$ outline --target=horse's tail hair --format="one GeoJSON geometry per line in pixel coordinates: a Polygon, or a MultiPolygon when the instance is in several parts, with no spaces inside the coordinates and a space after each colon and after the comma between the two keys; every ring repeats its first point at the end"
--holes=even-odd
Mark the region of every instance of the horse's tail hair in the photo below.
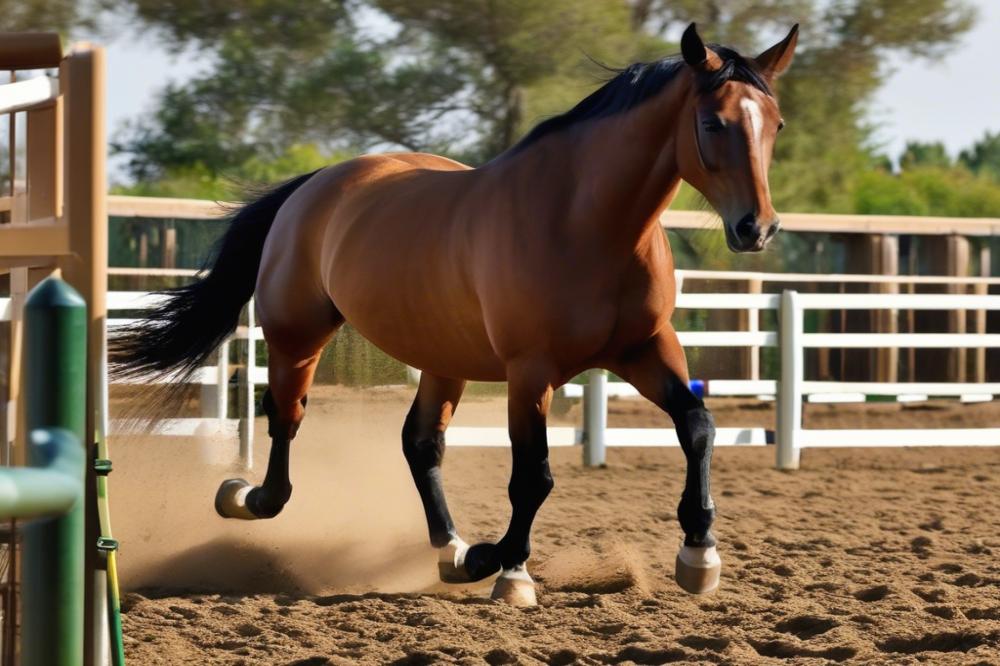
{"type": "Polygon", "coordinates": [[[158,292],[165,299],[153,309],[145,311],[142,318],[130,324],[112,329],[109,338],[109,371],[114,379],[153,379],[168,376],[180,382],[189,379],[225,339],[235,331],[243,307],[253,295],[266,237],[282,204],[316,172],[297,177],[257,194],[248,202],[233,210],[229,217],[229,226],[210,254],[201,277],[189,285],[158,292]]]}

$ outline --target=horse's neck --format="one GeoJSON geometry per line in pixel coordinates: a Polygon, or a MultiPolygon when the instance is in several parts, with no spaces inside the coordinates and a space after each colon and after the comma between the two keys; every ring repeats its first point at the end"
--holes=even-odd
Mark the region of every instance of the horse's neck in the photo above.
{"type": "Polygon", "coordinates": [[[569,210],[579,230],[590,228],[602,235],[610,235],[626,243],[635,242],[646,235],[651,225],[658,225],[659,216],[675,196],[680,184],[680,177],[677,162],[677,139],[689,85],[686,78],[680,78],[658,95],[633,110],[581,127],[567,143],[573,157],[570,162],[574,177],[573,200],[569,210]]]}

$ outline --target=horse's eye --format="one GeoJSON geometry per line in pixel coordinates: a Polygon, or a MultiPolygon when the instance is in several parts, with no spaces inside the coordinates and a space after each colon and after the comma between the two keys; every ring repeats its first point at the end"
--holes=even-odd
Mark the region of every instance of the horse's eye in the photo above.
{"type": "Polygon", "coordinates": [[[702,126],[705,131],[710,133],[721,132],[725,127],[724,123],[717,118],[711,118],[702,121],[702,126]]]}
{"type": "Polygon", "coordinates": [[[785,128],[785,120],[780,120],[777,129],[779,132],[785,128]]]}

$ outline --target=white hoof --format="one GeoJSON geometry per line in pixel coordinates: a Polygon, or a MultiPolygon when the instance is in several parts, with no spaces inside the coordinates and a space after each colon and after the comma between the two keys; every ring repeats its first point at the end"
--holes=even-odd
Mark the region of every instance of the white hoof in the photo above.
{"type": "Polygon", "coordinates": [[[719,585],[721,569],[721,562],[715,547],[696,547],[682,546],[678,553],[676,560],[675,579],[680,587],[691,594],[704,594],[714,591],[719,585]]]}
{"type": "Polygon", "coordinates": [[[469,545],[460,538],[455,536],[445,547],[439,549],[438,569],[441,581],[447,583],[466,583],[472,582],[464,567],[465,556],[469,549],[469,545]]]}
{"type": "Polygon", "coordinates": [[[492,599],[501,601],[516,607],[529,607],[538,605],[535,590],[535,583],[528,573],[525,563],[509,569],[504,569],[496,580],[491,595],[492,599]]]}
{"type": "Polygon", "coordinates": [[[223,482],[220,486],[215,499],[215,509],[221,517],[248,520],[256,520],[260,518],[252,513],[246,505],[247,494],[255,487],[244,479],[230,479],[223,482]]]}

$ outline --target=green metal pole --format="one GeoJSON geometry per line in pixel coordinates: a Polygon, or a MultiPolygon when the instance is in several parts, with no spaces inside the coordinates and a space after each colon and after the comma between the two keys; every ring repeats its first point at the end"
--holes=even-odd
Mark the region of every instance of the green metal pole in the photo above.
{"type": "MultiPolygon", "coordinates": [[[[84,501],[79,501],[65,515],[27,525],[23,531],[21,652],[23,666],[77,666],[83,663],[84,591],[84,501]]],[[[35,287],[27,297],[25,305],[25,370],[26,430],[60,428],[71,432],[81,444],[80,461],[84,462],[87,438],[85,432],[87,323],[85,302],[73,288],[59,278],[48,278],[35,287]]],[[[52,457],[52,449],[41,442],[32,442],[26,451],[29,466],[45,466],[52,457]]],[[[82,485],[85,477],[85,465],[81,464],[74,472],[82,485]]]]}

